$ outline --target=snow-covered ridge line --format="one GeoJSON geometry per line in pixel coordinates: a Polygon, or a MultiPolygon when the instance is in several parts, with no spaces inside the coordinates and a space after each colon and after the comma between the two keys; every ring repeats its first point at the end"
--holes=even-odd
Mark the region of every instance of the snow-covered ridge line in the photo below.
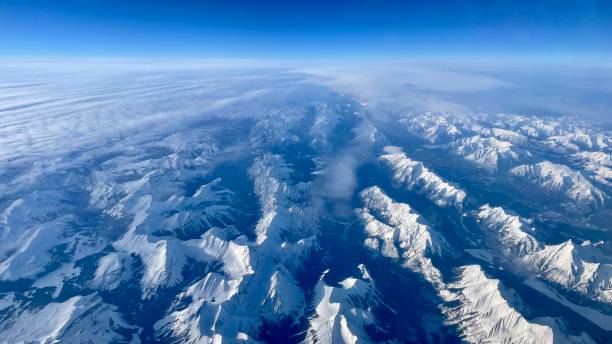
{"type": "Polygon", "coordinates": [[[255,227],[256,240],[247,243],[249,250],[249,262],[253,270],[251,275],[243,279],[236,278],[231,275],[212,272],[190,286],[184,293],[179,295],[165,318],[157,322],[155,326],[157,339],[164,340],[172,339],[206,343],[220,340],[227,341],[256,339],[259,334],[262,318],[271,323],[289,319],[296,321],[304,315],[305,299],[303,291],[298,285],[293,274],[294,268],[298,266],[312,243],[310,239],[316,227],[315,212],[308,204],[308,183],[291,184],[291,168],[285,163],[280,155],[265,154],[257,158],[249,170],[249,176],[253,180],[255,191],[260,203],[261,215],[255,227]],[[294,242],[287,242],[284,236],[290,231],[292,237],[303,238],[294,242]]]}
{"type": "Polygon", "coordinates": [[[557,153],[565,154],[579,151],[584,149],[589,150],[596,150],[607,151],[611,146],[612,141],[609,135],[603,132],[588,122],[580,121],[570,117],[564,117],[556,118],[518,115],[499,115],[497,123],[504,127],[514,131],[519,132],[535,140],[538,144],[557,153]]]}
{"type": "Polygon", "coordinates": [[[356,212],[365,227],[365,231],[368,236],[364,243],[368,248],[375,252],[379,252],[384,257],[400,259],[403,266],[423,275],[425,279],[434,284],[441,284],[440,272],[431,263],[430,255],[440,255],[449,245],[442,236],[431,228],[420,215],[413,210],[409,205],[395,202],[378,187],[371,187],[363,190],[360,194],[364,207],[356,212]]]}
{"type": "Polygon", "coordinates": [[[250,243],[243,239],[245,255],[233,254],[235,264],[229,265],[232,260],[226,259],[221,246],[231,248],[236,242],[210,244],[211,252],[217,252],[225,266],[236,266],[234,274],[231,269],[220,272],[212,271],[193,283],[182,293],[177,296],[174,304],[163,319],[159,320],[155,325],[156,337],[163,341],[171,340],[210,343],[221,340],[226,341],[248,340],[252,336],[257,335],[261,315],[272,321],[275,316],[299,315],[303,307],[303,292],[296,286],[292,275],[282,264],[283,246],[280,238],[282,230],[291,225],[292,215],[290,210],[286,209],[290,203],[287,198],[293,187],[287,181],[291,171],[280,156],[265,155],[256,159],[249,173],[254,182],[255,192],[259,199],[262,214],[255,228],[256,240],[250,243]],[[248,264],[249,270],[240,269],[240,260],[248,264]]]}
{"type": "Polygon", "coordinates": [[[388,154],[381,155],[379,159],[384,165],[392,171],[394,183],[400,187],[405,187],[409,190],[414,190],[425,194],[431,200],[439,206],[454,206],[460,208],[466,195],[464,191],[448,183],[424,166],[422,162],[415,161],[406,156],[406,154],[396,149],[392,151],[390,147],[385,147],[388,154]]]}
{"type": "Polygon", "coordinates": [[[257,237],[256,244],[260,245],[267,240],[274,242],[280,240],[281,230],[290,229],[305,238],[313,234],[316,227],[316,211],[309,206],[307,197],[310,185],[301,182],[293,185],[289,182],[289,177],[292,170],[284,161],[281,156],[267,154],[257,159],[249,171],[250,176],[254,180],[255,192],[259,199],[262,212],[262,217],[258,222],[255,229],[257,237]],[[304,204],[295,204],[302,200],[304,204]]]}
{"type": "Polygon", "coordinates": [[[305,343],[348,343],[367,342],[372,341],[365,330],[365,326],[375,324],[375,319],[371,309],[379,304],[380,300],[373,281],[364,265],[360,264],[358,268],[362,274],[357,278],[351,277],[339,282],[339,287],[328,286],[324,281],[325,272],[314,289],[315,314],[309,320],[309,325],[305,343]]]}
{"type": "Polygon", "coordinates": [[[440,272],[429,259],[429,254],[443,254],[447,243],[439,234],[422,222],[422,218],[406,204],[396,203],[375,186],[362,191],[361,195],[365,208],[356,210],[365,226],[365,231],[368,236],[364,245],[385,257],[401,259],[403,266],[422,275],[435,289],[444,302],[440,307],[448,319],[449,323],[458,327],[465,340],[475,343],[490,342],[510,343],[515,339],[522,343],[553,343],[554,328],[529,322],[507,302],[501,291],[503,287],[499,281],[487,278],[478,265],[459,268],[460,275],[457,281],[449,284],[444,283],[440,272]]]}
{"type": "Polygon", "coordinates": [[[603,152],[590,152],[587,151],[578,153],[572,155],[572,158],[579,161],[582,165],[582,167],[595,181],[612,188],[612,154],[603,152]]]}
{"type": "Polygon", "coordinates": [[[523,165],[515,167],[510,171],[512,175],[519,177],[538,187],[551,193],[561,195],[568,200],[571,204],[575,204],[580,208],[585,209],[599,209],[604,206],[607,198],[605,194],[599,189],[593,185],[579,172],[575,171],[564,165],[556,164],[548,161],[544,161],[533,165],[523,165]]]}
{"type": "Polygon", "coordinates": [[[231,311],[231,301],[238,292],[241,281],[236,279],[231,279],[219,273],[210,272],[203,278],[190,285],[187,290],[177,296],[175,303],[176,309],[172,308],[168,315],[155,324],[156,338],[166,340],[173,338],[179,340],[196,343],[201,342],[212,342],[217,337],[222,337],[217,332],[219,328],[226,321],[230,322],[224,326],[233,329],[232,333],[237,331],[232,321],[235,317],[231,311]],[[186,304],[186,307],[177,307],[182,304],[186,304]]]}
{"type": "Polygon", "coordinates": [[[446,142],[453,140],[463,135],[462,129],[467,126],[470,121],[465,117],[457,117],[429,112],[428,112],[412,117],[403,118],[398,121],[400,123],[407,127],[409,131],[433,143],[446,142]]]}
{"type": "MultiPolygon", "coordinates": [[[[0,327],[0,343],[29,343],[33,342],[50,343],[60,342],[71,343],[91,343],[130,342],[138,338],[137,328],[128,324],[117,311],[116,307],[103,302],[101,297],[96,294],[92,294],[85,296],[75,296],[61,303],[52,302],[37,310],[26,310],[18,304],[10,310],[14,313],[10,320],[2,323],[0,327]]],[[[0,299],[1,304],[4,299],[0,299]]]]}
{"type": "Polygon", "coordinates": [[[457,306],[444,308],[444,312],[448,317],[450,323],[458,326],[466,341],[474,343],[492,342],[499,343],[522,343],[536,344],[553,343],[553,331],[549,327],[529,322],[509,304],[500,292],[501,285],[498,280],[487,278],[479,265],[468,265],[460,268],[457,280],[447,285],[451,292],[444,293],[447,302],[456,302],[457,306]]]}
{"type": "Polygon", "coordinates": [[[449,323],[458,326],[465,340],[472,343],[511,343],[532,344],[555,343],[573,343],[591,344],[595,342],[586,334],[571,335],[563,331],[564,326],[557,323],[554,318],[545,317],[528,320],[506,300],[518,297],[512,290],[507,290],[499,280],[488,277],[479,265],[467,265],[457,269],[458,274],[453,282],[448,283],[446,290],[441,293],[447,303],[443,307],[443,313],[447,315],[449,323]]]}
{"type": "Polygon", "coordinates": [[[461,156],[466,160],[475,164],[480,168],[490,173],[495,173],[501,166],[512,164],[520,160],[520,158],[530,156],[529,152],[518,148],[509,142],[500,140],[494,137],[483,137],[479,135],[469,137],[465,137],[454,141],[448,144],[454,153],[461,156]]]}
{"type": "Polygon", "coordinates": [[[140,281],[143,299],[148,299],[160,288],[172,287],[182,283],[182,272],[189,259],[205,263],[217,261],[226,264],[226,271],[234,280],[252,272],[248,260],[248,247],[222,239],[224,228],[238,212],[233,206],[233,193],[222,186],[221,179],[217,178],[200,186],[190,195],[186,195],[182,184],[176,181],[188,181],[206,174],[210,168],[210,161],[218,151],[215,146],[205,142],[195,142],[187,144],[176,137],[168,137],[158,145],[172,147],[169,152],[153,159],[137,155],[127,157],[122,155],[106,161],[103,168],[92,173],[87,189],[89,193],[91,206],[118,220],[131,219],[126,231],[112,244],[115,251],[100,260],[93,283],[99,289],[111,290],[118,286],[126,275],[132,262],[130,255],[138,256],[143,265],[144,272],[140,281]],[[125,175],[132,177],[126,180],[125,175]],[[106,273],[111,276],[102,277],[106,273]]]}
{"type": "Polygon", "coordinates": [[[539,275],[542,279],[568,290],[576,292],[590,299],[608,304],[612,303],[612,264],[608,261],[600,261],[593,244],[586,242],[582,245],[576,245],[571,239],[558,245],[543,245],[529,233],[533,231],[525,220],[515,215],[509,214],[503,208],[484,205],[479,210],[476,215],[488,238],[501,247],[501,251],[504,258],[509,259],[520,267],[519,271],[523,270],[539,275]]]}
{"type": "Polygon", "coordinates": [[[495,127],[487,128],[483,127],[476,131],[481,135],[487,137],[493,137],[499,140],[509,142],[515,145],[520,145],[528,143],[528,138],[521,134],[513,131],[495,127]]]}

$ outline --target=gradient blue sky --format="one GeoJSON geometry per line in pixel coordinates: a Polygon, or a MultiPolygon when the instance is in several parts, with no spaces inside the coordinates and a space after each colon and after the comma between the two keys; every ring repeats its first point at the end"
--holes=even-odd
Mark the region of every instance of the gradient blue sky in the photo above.
{"type": "Polygon", "coordinates": [[[606,59],[612,54],[612,1],[401,1],[180,1],[50,0],[28,1],[0,0],[0,57],[146,57],[261,58],[453,58],[485,58],[502,56],[513,58],[575,58],[590,57],[606,59]]]}

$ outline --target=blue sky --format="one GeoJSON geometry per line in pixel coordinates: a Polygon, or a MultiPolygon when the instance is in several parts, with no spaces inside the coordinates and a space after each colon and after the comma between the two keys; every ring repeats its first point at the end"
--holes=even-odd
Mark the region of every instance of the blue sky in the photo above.
{"type": "Polygon", "coordinates": [[[579,58],[586,57],[607,58],[612,51],[612,1],[442,1],[335,1],[141,1],[49,0],[29,1],[0,0],[0,57],[110,57],[305,58],[478,58],[498,57],[579,58]]]}

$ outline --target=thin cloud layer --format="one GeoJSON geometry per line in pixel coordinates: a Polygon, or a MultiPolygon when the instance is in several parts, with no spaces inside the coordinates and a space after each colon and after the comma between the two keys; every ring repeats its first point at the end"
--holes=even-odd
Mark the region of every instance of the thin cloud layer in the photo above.
{"type": "Polygon", "coordinates": [[[604,122],[612,121],[609,110],[612,106],[610,92],[612,81],[612,68],[603,65],[587,68],[572,64],[543,64],[534,62],[514,63],[496,61],[479,63],[474,62],[400,63],[368,63],[305,68],[304,71],[323,77],[325,83],[336,89],[352,94],[382,113],[398,113],[430,111],[452,113],[522,113],[538,115],[566,115],[604,122]]]}
{"type": "Polygon", "coordinates": [[[33,69],[12,70],[0,79],[0,112],[2,119],[0,126],[0,161],[11,164],[21,161],[49,157],[68,152],[83,146],[103,144],[107,141],[130,135],[152,135],[187,126],[194,121],[215,117],[224,118],[234,118],[260,116],[280,99],[290,95],[299,86],[301,90],[300,96],[307,99],[309,95],[297,80],[300,76],[292,73],[263,71],[253,72],[197,68],[186,71],[172,71],[164,70],[128,72],[122,69],[90,72],[80,68],[48,73],[33,69]]]}

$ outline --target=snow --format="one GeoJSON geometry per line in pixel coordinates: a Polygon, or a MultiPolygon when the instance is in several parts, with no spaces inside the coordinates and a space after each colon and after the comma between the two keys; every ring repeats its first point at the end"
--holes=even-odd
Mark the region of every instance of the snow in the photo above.
{"type": "Polygon", "coordinates": [[[577,120],[571,117],[557,117],[559,118],[520,115],[503,115],[498,118],[496,123],[515,132],[519,132],[530,138],[540,147],[558,154],[569,154],[585,150],[593,151],[596,150],[604,151],[609,149],[611,141],[610,136],[602,132],[598,126],[592,125],[587,122],[577,120]]]}
{"type": "Polygon", "coordinates": [[[113,252],[103,257],[98,261],[98,265],[92,283],[92,285],[98,288],[108,290],[112,290],[118,287],[121,282],[128,279],[131,272],[130,265],[129,263],[125,261],[128,257],[120,253],[113,252]]]}
{"type": "Polygon", "coordinates": [[[53,302],[36,311],[23,310],[9,323],[0,329],[0,338],[6,343],[29,342],[35,337],[37,341],[46,342],[81,343],[85,342],[96,343],[105,343],[126,340],[125,331],[133,332],[134,328],[128,325],[116,311],[116,307],[103,303],[100,297],[94,294],[86,296],[76,296],[60,303],[53,302]]]}
{"type": "Polygon", "coordinates": [[[7,258],[0,263],[0,280],[17,280],[21,278],[31,278],[44,271],[44,266],[49,263],[52,259],[48,251],[55,246],[60,244],[66,240],[63,236],[63,234],[69,225],[70,217],[63,217],[52,221],[32,227],[24,233],[23,241],[17,243],[16,250],[7,258]]]}
{"type": "Polygon", "coordinates": [[[457,117],[428,112],[412,117],[402,118],[399,122],[406,126],[410,131],[424,138],[433,143],[442,142],[447,142],[461,136],[462,132],[460,128],[467,126],[469,124],[469,120],[463,117],[457,118],[457,117]]]}
{"type": "Polygon", "coordinates": [[[1,256],[0,263],[0,280],[16,280],[22,278],[30,278],[43,271],[43,267],[51,260],[48,250],[64,242],[64,233],[69,228],[74,218],[68,214],[64,214],[67,210],[63,203],[65,199],[58,191],[35,191],[23,197],[12,200],[0,214],[0,252],[1,256]]]}
{"type": "Polygon", "coordinates": [[[172,312],[155,324],[156,335],[161,339],[171,336],[190,342],[199,343],[207,343],[221,335],[217,333],[218,329],[225,321],[225,305],[238,291],[240,280],[230,280],[217,273],[208,273],[204,278],[191,285],[186,291],[178,295],[179,302],[190,301],[186,307],[172,312]]]}
{"type": "Polygon", "coordinates": [[[38,279],[32,286],[36,288],[40,288],[51,287],[55,288],[55,289],[52,295],[53,298],[57,298],[61,292],[65,282],[71,279],[73,279],[80,275],[82,269],[75,267],[73,263],[69,263],[63,265],[58,269],[38,279]]]}
{"type": "Polygon", "coordinates": [[[374,316],[370,310],[362,308],[365,303],[374,306],[380,302],[373,282],[364,266],[360,264],[359,268],[363,274],[357,278],[350,277],[340,282],[340,287],[333,287],[326,284],[324,278],[328,271],[324,272],[316,286],[314,292],[315,313],[309,320],[309,325],[305,343],[341,343],[354,344],[358,342],[371,342],[364,326],[374,323],[374,316]]]}
{"type": "Polygon", "coordinates": [[[592,243],[586,242],[582,245],[575,245],[571,239],[557,245],[544,245],[529,233],[534,231],[529,226],[528,222],[516,215],[510,214],[500,207],[492,207],[486,205],[481,207],[476,216],[489,240],[500,246],[503,257],[510,260],[524,273],[534,273],[548,282],[568,290],[576,292],[590,299],[610,304],[612,300],[612,263],[610,259],[600,258],[595,254],[597,250],[592,243]]]}
{"type": "Polygon", "coordinates": [[[270,315],[281,316],[281,315],[290,316],[296,309],[300,309],[303,307],[304,299],[302,290],[300,289],[295,280],[285,269],[275,271],[270,279],[269,288],[263,304],[262,305],[262,309],[266,309],[270,315]]]}
{"type": "Polygon", "coordinates": [[[340,116],[335,111],[325,104],[321,104],[315,109],[316,113],[313,124],[310,129],[309,133],[311,138],[310,145],[318,149],[330,149],[331,143],[327,140],[332,131],[340,122],[340,116]]]}
{"type": "Polygon", "coordinates": [[[612,154],[601,152],[592,152],[586,151],[573,154],[572,157],[577,160],[582,164],[582,168],[597,182],[609,187],[612,187],[612,154]]]}
{"type": "Polygon", "coordinates": [[[477,218],[480,224],[488,230],[493,232],[492,234],[499,243],[505,255],[509,257],[521,256],[534,253],[541,248],[539,242],[529,233],[533,231],[528,221],[516,215],[510,214],[500,207],[492,207],[488,204],[481,207],[477,214],[477,218]]]}
{"type": "Polygon", "coordinates": [[[156,336],[162,340],[175,339],[187,339],[192,342],[208,343],[215,340],[235,338],[242,332],[252,338],[263,317],[272,323],[286,317],[298,317],[303,314],[305,305],[304,294],[293,277],[293,271],[307,248],[313,243],[309,237],[317,226],[312,222],[317,213],[307,204],[295,204],[296,195],[308,192],[308,186],[302,183],[290,184],[291,168],[277,155],[265,155],[255,160],[248,172],[254,183],[255,193],[260,203],[261,214],[254,229],[256,236],[254,241],[240,240],[226,241],[220,238],[215,228],[207,232],[201,238],[187,241],[182,247],[181,252],[200,261],[219,261],[223,263],[223,274],[211,274],[190,286],[185,293],[180,294],[164,319],[155,324],[156,336]],[[287,230],[306,239],[288,243],[280,238],[287,230]],[[186,307],[179,306],[186,303],[186,307]]]}
{"type": "Polygon", "coordinates": [[[602,262],[587,253],[590,245],[582,246],[576,246],[571,239],[558,245],[547,245],[541,250],[531,255],[520,258],[523,266],[529,267],[541,276],[544,280],[549,281],[564,288],[576,291],[592,299],[610,304],[612,304],[612,261],[602,262]]]}
{"type": "Polygon", "coordinates": [[[450,184],[425,167],[422,162],[415,161],[410,159],[403,152],[397,152],[383,155],[378,159],[393,172],[393,182],[399,186],[405,187],[409,190],[415,190],[424,194],[439,206],[445,206],[450,205],[460,207],[467,193],[450,184]]]}
{"type": "Polygon", "coordinates": [[[518,149],[512,143],[491,137],[484,138],[478,135],[459,139],[450,143],[451,149],[457,154],[486,171],[492,173],[497,172],[501,166],[513,163],[517,161],[522,157],[531,155],[529,153],[518,149]]]}
{"type": "Polygon", "coordinates": [[[453,302],[459,305],[445,308],[445,313],[449,318],[449,322],[458,326],[464,337],[467,341],[475,343],[489,342],[502,343],[553,343],[553,331],[549,327],[529,322],[507,302],[502,294],[501,285],[498,280],[488,278],[478,265],[471,265],[460,268],[458,279],[447,286],[456,294],[448,294],[447,302],[453,302]]]}
{"type": "MultiPolygon", "coordinates": [[[[364,88],[381,96],[355,99],[340,94],[318,77],[289,71],[204,70],[184,72],[147,70],[60,72],[41,70],[24,73],[7,68],[0,75],[0,244],[0,342],[94,343],[155,341],[205,343],[259,342],[268,328],[288,326],[307,342],[372,342],[371,333],[406,333],[406,340],[436,327],[443,316],[471,342],[515,342],[528,336],[545,341],[589,342],[588,335],[572,336],[575,327],[592,333],[593,326],[579,323],[565,329],[563,318],[511,291],[476,268],[464,267],[456,281],[451,270],[472,255],[488,266],[531,279],[526,283],[607,331],[607,311],[612,301],[612,262],[604,232],[591,230],[590,223],[606,221],[610,180],[610,132],[597,125],[564,117],[474,114],[432,97],[404,99],[405,84],[389,95],[364,83],[364,88]],[[490,199],[467,178],[461,188],[451,180],[465,170],[453,165],[463,159],[451,159],[443,174],[426,161],[441,148],[449,149],[491,173],[546,159],[556,162],[550,180],[533,179],[570,204],[585,203],[601,212],[572,219],[584,223],[585,231],[559,229],[569,240],[547,243],[531,222],[511,212],[505,199],[490,199]],[[421,276],[442,312],[425,312],[422,324],[387,323],[391,317],[403,318],[412,308],[398,309],[386,299],[389,285],[395,283],[396,274],[380,270],[370,275],[363,263],[378,259],[421,276]],[[389,184],[359,167],[376,161],[391,172],[397,199],[389,197],[382,188],[389,184]],[[472,220],[476,216],[482,231],[453,233],[452,239],[469,233],[468,248],[442,236],[472,220]],[[346,259],[331,259],[323,249],[337,249],[329,237],[345,241],[337,247],[351,247],[346,259]],[[473,208],[473,201],[502,203],[502,207],[473,208]],[[414,161],[394,144],[410,148],[422,161],[414,161]],[[547,316],[529,319],[529,307],[547,316]],[[432,201],[415,204],[414,192],[432,201]],[[415,102],[441,113],[412,108],[415,102]],[[407,137],[407,131],[433,144],[407,137]],[[116,303],[126,298],[131,302],[127,307],[116,303]],[[427,320],[435,313],[436,323],[427,320]]],[[[547,213],[542,205],[531,205],[539,221],[569,222],[569,215],[547,213]]],[[[474,178],[495,178],[475,169],[474,178]]],[[[500,173],[499,186],[509,181],[500,173]]]]}
{"type": "Polygon", "coordinates": [[[362,191],[360,194],[364,207],[356,211],[362,222],[367,238],[364,244],[371,249],[388,258],[397,258],[401,260],[403,266],[424,275],[426,279],[433,283],[440,283],[441,279],[439,271],[433,265],[429,257],[433,255],[440,255],[442,251],[448,245],[442,236],[436,232],[426,223],[422,217],[407,204],[395,202],[377,187],[372,187],[362,191]]]}
{"type": "Polygon", "coordinates": [[[491,128],[481,128],[478,133],[483,136],[491,136],[499,140],[509,142],[515,145],[519,145],[527,143],[528,138],[521,134],[513,131],[500,128],[493,127],[491,128]]]}
{"type": "Polygon", "coordinates": [[[556,164],[548,161],[544,161],[534,165],[522,165],[514,168],[510,171],[513,175],[524,179],[534,185],[553,194],[559,194],[566,198],[571,203],[583,208],[599,209],[603,206],[607,198],[603,192],[594,186],[581,174],[564,165],[556,164]]]}

